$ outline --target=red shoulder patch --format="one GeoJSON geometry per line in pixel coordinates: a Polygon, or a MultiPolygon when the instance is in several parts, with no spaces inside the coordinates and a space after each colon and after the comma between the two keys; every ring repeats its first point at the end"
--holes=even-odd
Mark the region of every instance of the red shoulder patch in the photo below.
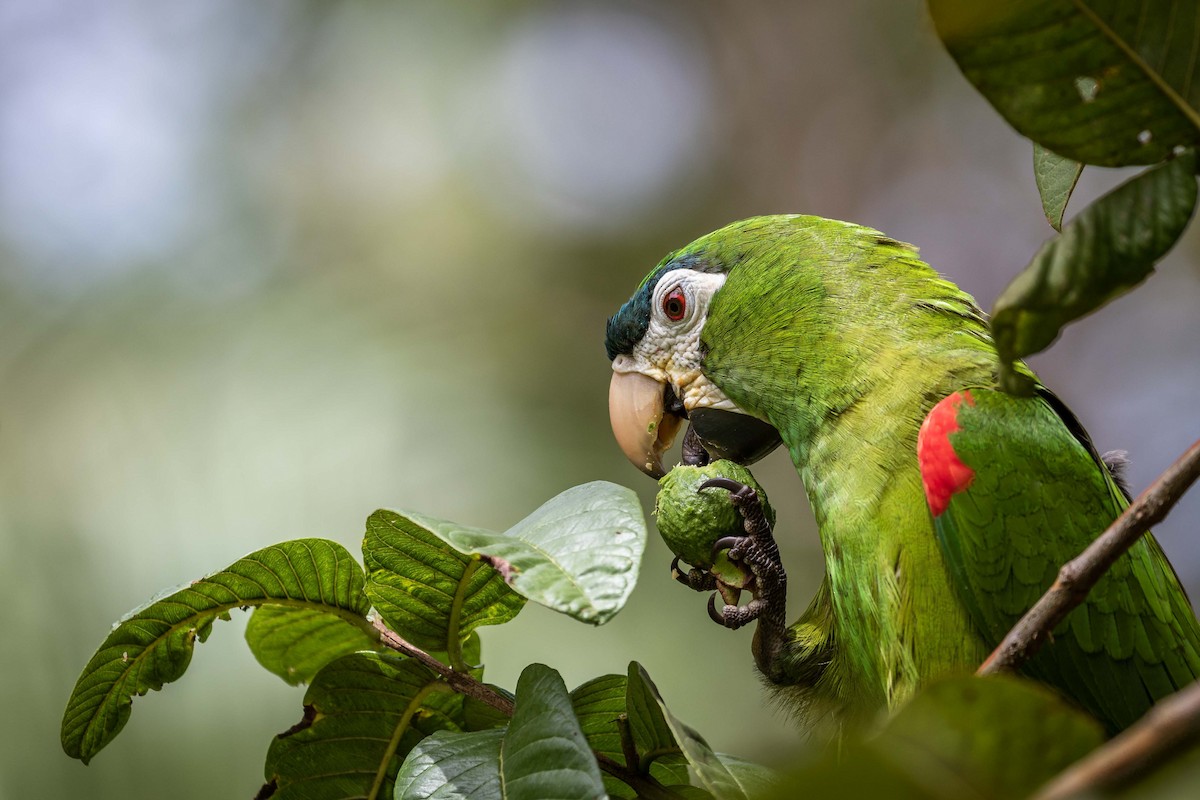
{"type": "Polygon", "coordinates": [[[927,502],[934,517],[940,516],[946,509],[952,496],[969,487],[975,475],[974,471],[959,459],[949,439],[949,435],[961,430],[957,420],[958,410],[964,400],[973,407],[975,402],[969,391],[954,392],[942,400],[929,412],[920,429],[917,442],[917,455],[927,502]]]}

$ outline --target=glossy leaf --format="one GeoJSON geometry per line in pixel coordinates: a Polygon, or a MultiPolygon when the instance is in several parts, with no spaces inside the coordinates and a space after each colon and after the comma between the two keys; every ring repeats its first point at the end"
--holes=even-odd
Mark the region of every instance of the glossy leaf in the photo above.
{"type": "Polygon", "coordinates": [[[407,528],[424,531],[464,554],[482,558],[498,569],[512,589],[528,599],[582,621],[601,625],[622,609],[635,584],[646,539],[645,521],[636,493],[611,483],[597,481],[569,489],[553,498],[503,534],[428,517],[414,512],[392,513],[392,521],[407,528]]]}
{"type": "Polygon", "coordinates": [[[265,774],[272,800],[359,798],[392,798],[394,778],[409,751],[424,737],[440,730],[460,730],[462,697],[445,691],[445,684],[421,664],[384,654],[358,653],[338,659],[319,672],[304,697],[305,713],[302,721],[274,739],[268,751],[265,774]]]}
{"type": "Polygon", "coordinates": [[[396,778],[394,800],[503,800],[500,771],[500,751],[505,732],[502,728],[483,731],[460,733],[440,730],[418,743],[403,764],[396,778]]]}
{"type": "Polygon", "coordinates": [[[418,515],[379,510],[368,519],[363,551],[368,573],[366,592],[388,626],[421,649],[449,652],[477,626],[504,623],[516,616],[526,601],[508,587],[499,573],[476,558],[457,551],[415,519],[418,515]]]}
{"type": "Polygon", "coordinates": [[[1064,157],[1088,164],[1119,166],[1157,163],[1168,157],[1176,147],[1200,144],[1200,62],[1194,55],[1200,35],[1200,18],[1196,0],[979,0],[929,0],[929,7],[937,32],[964,75],[1018,132],[1064,157]]]}
{"type": "Polygon", "coordinates": [[[1080,162],[1065,158],[1035,143],[1033,149],[1034,174],[1044,213],[1048,223],[1057,231],[1061,231],[1062,223],[1067,205],[1084,167],[1080,162]]]}
{"type": "Polygon", "coordinates": [[[998,298],[990,326],[1003,362],[1041,351],[1053,341],[1065,324],[1090,312],[1144,280],[1152,270],[1154,263],[1174,245],[1192,216],[1197,197],[1194,154],[1189,153],[1136,176],[1085,209],[1064,226],[1062,234],[1048,242],[998,298]]]}
{"type": "Polygon", "coordinates": [[[365,620],[370,604],[363,591],[363,570],[346,550],[334,542],[318,539],[302,539],[271,546],[246,556],[224,570],[194,582],[126,615],[113,629],[83,671],[68,702],[61,730],[62,744],[67,754],[86,762],[115,737],[129,718],[133,696],[145,694],[181,677],[189,666],[195,643],[206,639],[216,618],[228,618],[229,610],[268,603],[321,611],[369,628],[365,620]]]}
{"type": "Polygon", "coordinates": [[[602,798],[606,796],[599,768],[572,709],[570,698],[562,679],[557,672],[541,664],[532,664],[523,671],[518,681],[514,714],[501,747],[501,772],[505,798],[513,800],[539,800],[550,797],[566,800],[602,798]]]}
{"type": "Polygon", "coordinates": [[[631,675],[636,674],[661,712],[662,717],[695,774],[701,786],[719,800],[748,800],[740,781],[730,771],[698,732],[684,724],[672,715],[654,684],[641,666],[634,664],[631,668],[631,675]]]}
{"type": "Polygon", "coordinates": [[[322,667],[342,656],[362,650],[383,650],[377,638],[361,627],[317,609],[264,605],[253,612],[245,632],[245,638],[259,664],[292,685],[309,683],[322,667]]]}

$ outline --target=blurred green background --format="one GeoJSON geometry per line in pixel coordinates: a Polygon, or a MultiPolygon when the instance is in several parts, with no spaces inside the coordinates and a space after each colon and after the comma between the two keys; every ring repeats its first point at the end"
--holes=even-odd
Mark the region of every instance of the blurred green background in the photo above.
{"type": "MultiPolygon", "coordinates": [[[[767,212],[801,212],[860,221],[921,246],[926,258],[988,305],[1050,232],[1040,214],[1028,147],[955,72],[916,0],[816,2],[238,2],[234,0],[9,0],[0,7],[0,666],[6,723],[0,733],[0,798],[251,797],[270,737],[298,720],[302,694],[259,669],[240,640],[244,618],[218,625],[183,681],[137,702],[127,730],[87,768],[62,755],[57,740],[61,712],[75,677],[116,618],[161,590],[220,568],[251,550],[288,537],[329,536],[357,552],[366,515],[387,505],[501,530],[567,486],[600,478],[638,487],[649,509],[655,486],[625,462],[608,433],[603,323],[664,253],[731,220],[767,212]]],[[[482,631],[489,678],[511,687],[523,665],[538,660],[560,669],[571,686],[641,659],[677,712],[721,749],[766,762],[786,761],[802,740],[767,704],[751,666],[748,631],[727,633],[706,619],[704,600],[668,580],[669,554],[654,536],[633,601],[613,624],[594,630],[530,606],[513,625],[482,631]]],[[[1129,448],[1138,490],[1200,433],[1200,285],[1191,235],[1146,286],[1070,332],[1034,365],[1089,426],[1101,449],[1129,448]]],[[[822,567],[810,515],[787,457],[778,452],[756,471],[778,508],[797,614],[818,582],[822,567]]],[[[1158,532],[1192,594],[1200,593],[1200,554],[1192,528],[1200,503],[1192,496],[1158,532]]],[[[1088,169],[1074,209],[1121,176],[1088,169]]]]}

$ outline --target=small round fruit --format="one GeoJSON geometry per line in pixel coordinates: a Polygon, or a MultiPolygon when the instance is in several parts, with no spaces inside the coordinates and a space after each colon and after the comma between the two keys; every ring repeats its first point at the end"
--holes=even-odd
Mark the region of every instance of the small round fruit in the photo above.
{"type": "Polygon", "coordinates": [[[692,566],[709,570],[713,565],[712,547],[721,537],[745,535],[742,518],[731,501],[729,491],[717,486],[698,491],[701,485],[712,478],[723,477],[748,485],[756,491],[762,503],[767,521],[773,525],[775,516],[761,487],[747,468],[729,460],[720,460],[703,467],[678,465],[660,480],[660,490],[655,503],[655,514],[660,535],[673,553],[692,566]]]}

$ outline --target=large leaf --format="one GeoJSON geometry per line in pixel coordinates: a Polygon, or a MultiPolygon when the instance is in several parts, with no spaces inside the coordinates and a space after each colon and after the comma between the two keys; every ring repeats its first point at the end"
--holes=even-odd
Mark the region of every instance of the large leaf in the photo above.
{"type": "Polygon", "coordinates": [[[1035,177],[1045,216],[1049,224],[1057,231],[1061,231],[1063,217],[1068,203],[1082,172],[1083,166],[1080,162],[1065,158],[1035,143],[1033,149],[1033,156],[1035,177]]]}
{"type": "Polygon", "coordinates": [[[563,800],[590,800],[607,796],[599,768],[572,709],[570,698],[560,675],[545,665],[531,664],[522,673],[518,681],[514,714],[501,747],[501,771],[505,799],[510,800],[540,800],[551,797],[563,800]]]}
{"type": "MultiPolygon", "coordinates": [[[[572,707],[592,750],[643,774],[648,774],[665,787],[688,782],[687,764],[665,725],[657,706],[651,699],[648,704],[643,683],[631,683],[625,675],[606,675],[587,682],[571,692],[572,707]],[[627,764],[625,748],[622,744],[621,725],[625,725],[636,755],[635,763],[627,764]]],[[[611,797],[635,797],[635,791],[615,778],[605,774],[605,785],[611,797]]]]}
{"type": "Polygon", "coordinates": [[[1169,156],[1176,147],[1200,143],[1200,61],[1194,54],[1200,40],[1200,15],[1194,0],[929,0],[929,8],[939,35],[969,82],[1023,135],[1066,158],[1089,164],[1116,166],[1157,163],[1169,156]]]}
{"type": "Polygon", "coordinates": [[[317,610],[369,629],[365,616],[369,610],[362,569],[345,549],[332,541],[304,538],[271,546],[246,556],[224,570],[194,582],[125,616],[115,627],[85,667],[68,702],[62,725],[61,740],[67,754],[87,762],[116,736],[129,718],[133,696],[145,694],[181,677],[188,668],[196,641],[205,641],[217,617],[227,618],[231,609],[268,603],[317,610]]]}
{"type": "Polygon", "coordinates": [[[461,733],[440,731],[424,739],[413,748],[396,777],[394,800],[502,800],[503,795],[500,772],[500,753],[505,731],[501,729],[461,733]]]}
{"type": "Polygon", "coordinates": [[[480,557],[498,569],[512,589],[528,599],[585,622],[602,625],[622,608],[635,584],[646,539],[645,521],[638,498],[631,490],[611,483],[598,481],[571,488],[553,498],[503,534],[408,512],[392,515],[391,519],[407,528],[426,531],[465,555],[480,557]]]}
{"type": "Polygon", "coordinates": [[[342,656],[362,650],[382,650],[384,646],[370,632],[319,609],[264,605],[253,612],[245,632],[245,638],[257,660],[265,668],[292,685],[310,682],[322,667],[342,656]]]}
{"type": "Polygon", "coordinates": [[[980,678],[965,676],[934,683],[907,704],[879,735],[823,755],[814,762],[784,776],[770,797],[782,800],[800,795],[816,797],[827,795],[902,798],[925,800],[1012,800],[1028,797],[1037,787],[1101,743],[1104,737],[1100,724],[1038,683],[1014,677],[980,678]]]}
{"type": "Polygon", "coordinates": [[[1005,363],[1043,349],[1057,337],[1063,325],[1088,313],[1145,279],[1156,261],[1173,246],[1191,218],[1196,203],[1195,156],[1191,151],[1165,164],[1143,172],[1089,206],[1064,227],[1061,235],[1047,242],[1030,263],[1001,294],[993,312],[991,326],[998,350],[1005,363]]]}
{"type": "Polygon", "coordinates": [[[408,641],[422,649],[448,652],[452,661],[461,660],[460,644],[477,626],[504,623],[516,616],[526,601],[508,587],[499,573],[476,558],[457,551],[415,519],[416,515],[379,510],[368,519],[363,551],[368,573],[366,592],[385,622],[408,641]]]}
{"type": "Polygon", "coordinates": [[[458,730],[463,698],[446,690],[446,685],[424,666],[412,660],[403,660],[387,654],[359,653],[338,659],[319,672],[304,697],[305,713],[302,721],[274,739],[268,751],[265,769],[267,785],[259,796],[282,800],[323,800],[391,798],[395,776],[409,751],[424,737],[439,730],[458,730]]]}
{"type": "Polygon", "coordinates": [[[642,667],[634,662],[631,666],[631,682],[636,680],[643,684],[661,713],[664,722],[695,773],[700,785],[718,800],[748,800],[742,780],[735,776],[725,764],[712,750],[700,734],[677,719],[669,710],[653,682],[642,667]]]}

